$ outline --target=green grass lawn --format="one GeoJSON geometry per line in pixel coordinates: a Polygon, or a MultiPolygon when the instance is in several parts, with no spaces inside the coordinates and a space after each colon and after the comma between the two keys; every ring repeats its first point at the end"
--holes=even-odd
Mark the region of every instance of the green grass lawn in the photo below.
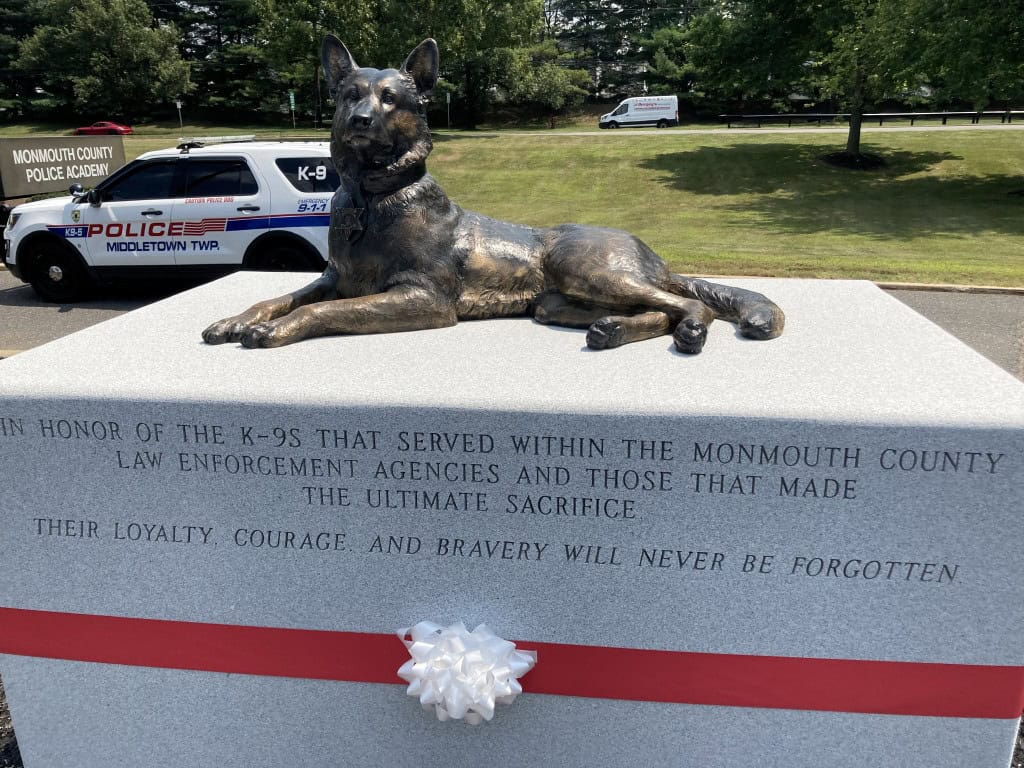
{"type": "MultiPolygon", "coordinates": [[[[576,222],[628,229],[643,238],[678,271],[693,274],[741,274],[1024,286],[1024,132],[940,128],[912,133],[878,133],[866,128],[863,150],[883,155],[890,164],[880,171],[860,172],[831,168],[818,157],[843,147],[845,134],[716,131],[703,134],[674,134],[650,129],[643,132],[603,131],[580,137],[556,132],[437,131],[429,168],[459,205],[499,218],[536,225],[576,222]]],[[[124,142],[129,160],[145,151],[172,146],[179,136],[256,133],[263,138],[327,138],[326,131],[205,126],[200,129],[169,124],[142,126],[124,142]]],[[[37,126],[21,135],[54,131],[37,126]]]]}
{"type": "Polygon", "coordinates": [[[539,225],[570,221],[624,228],[640,236],[679,271],[692,273],[865,278],[881,281],[940,282],[1024,286],[1024,133],[995,131],[958,131],[948,129],[916,133],[869,134],[864,149],[887,157],[890,166],[876,173],[836,169],[818,160],[820,155],[842,147],[844,135],[788,133],[623,136],[622,132],[583,137],[507,135],[475,138],[465,133],[438,134],[430,168],[454,200],[466,207],[500,218],[539,225]]]}

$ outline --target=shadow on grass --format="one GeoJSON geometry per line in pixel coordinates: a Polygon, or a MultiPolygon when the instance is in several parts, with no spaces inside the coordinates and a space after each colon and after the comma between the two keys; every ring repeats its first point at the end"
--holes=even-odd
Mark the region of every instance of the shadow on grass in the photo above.
{"type": "Polygon", "coordinates": [[[1024,199],[1011,193],[1024,186],[1024,177],[1011,175],[945,176],[926,173],[943,162],[964,159],[950,152],[884,151],[886,167],[873,171],[857,171],[832,167],[820,159],[828,148],[814,144],[773,143],[752,145],[738,144],[726,147],[703,147],[692,151],[661,154],[640,163],[642,167],[658,172],[660,182],[674,189],[701,195],[746,197],[725,209],[761,216],[781,232],[811,234],[825,231],[896,239],[930,235],[964,236],[984,232],[1024,235],[1024,199]]]}

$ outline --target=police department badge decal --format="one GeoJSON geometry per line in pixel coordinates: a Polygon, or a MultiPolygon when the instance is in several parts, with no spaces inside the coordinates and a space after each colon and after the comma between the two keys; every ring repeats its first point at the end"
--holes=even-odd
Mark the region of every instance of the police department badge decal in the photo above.
{"type": "Polygon", "coordinates": [[[76,224],[80,222],[81,215],[79,210],[76,209],[71,212],[71,218],[72,222],[76,224]]]}

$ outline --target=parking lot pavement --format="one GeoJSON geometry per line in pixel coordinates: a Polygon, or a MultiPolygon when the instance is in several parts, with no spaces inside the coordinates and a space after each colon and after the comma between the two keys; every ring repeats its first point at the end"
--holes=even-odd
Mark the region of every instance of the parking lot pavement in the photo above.
{"type": "MultiPolygon", "coordinates": [[[[978,294],[944,291],[890,290],[889,293],[1020,379],[1024,380],[1024,294],[978,294]]],[[[69,305],[55,305],[40,301],[29,287],[14,278],[5,269],[0,269],[0,357],[39,345],[152,302],[173,292],[173,287],[142,292],[113,292],[92,300],[69,305]]]]}
{"type": "Polygon", "coordinates": [[[114,293],[88,301],[63,305],[50,304],[40,300],[29,286],[14,278],[6,269],[0,268],[0,357],[40,345],[145,305],[168,294],[168,290],[127,293],[114,293]]]}

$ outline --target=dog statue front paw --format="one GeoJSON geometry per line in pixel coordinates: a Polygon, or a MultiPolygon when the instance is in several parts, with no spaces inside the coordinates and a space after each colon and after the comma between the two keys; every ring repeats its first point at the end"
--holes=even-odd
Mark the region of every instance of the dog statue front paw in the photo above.
{"type": "Polygon", "coordinates": [[[202,338],[205,343],[213,345],[239,341],[245,333],[249,330],[253,323],[246,315],[242,314],[220,320],[207,327],[202,333],[202,338]]]}
{"type": "Polygon", "coordinates": [[[257,323],[246,330],[241,336],[239,340],[244,347],[253,349],[260,348],[271,348],[283,346],[291,340],[282,332],[278,323],[273,322],[257,323]]]}

